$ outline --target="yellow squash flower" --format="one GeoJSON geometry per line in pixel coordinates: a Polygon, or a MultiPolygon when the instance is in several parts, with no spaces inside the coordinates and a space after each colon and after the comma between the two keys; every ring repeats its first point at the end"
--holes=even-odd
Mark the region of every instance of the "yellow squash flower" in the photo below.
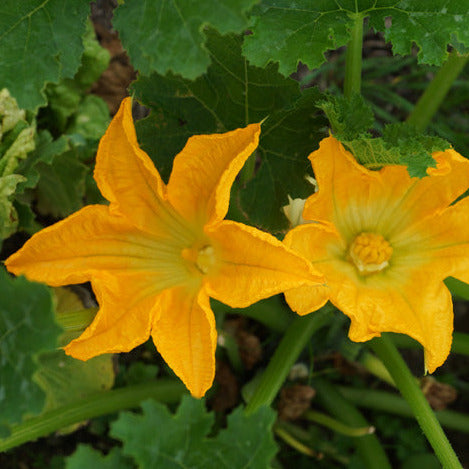
{"type": "MultiPolygon", "coordinates": [[[[366,341],[387,331],[408,334],[424,346],[426,370],[432,372],[444,362],[449,353],[452,339],[453,317],[451,295],[442,281],[450,275],[469,283],[469,198],[452,203],[469,188],[469,161],[452,150],[434,153],[437,167],[428,169],[428,176],[422,179],[411,178],[404,166],[387,166],[378,171],[370,171],[358,164],[353,157],[333,136],[322,140],[319,149],[309,155],[320,190],[306,201],[303,218],[314,222],[298,226],[288,233],[285,239],[286,244],[312,261],[314,267],[324,274],[332,303],[352,319],[348,337],[357,342],[366,341]]],[[[286,293],[287,302],[298,314],[307,314],[316,308],[318,287],[302,287],[286,293]]]]}
{"type": "Polygon", "coordinates": [[[175,159],[169,183],[165,185],[147,154],[139,148],[131,114],[131,98],[124,101],[99,145],[94,176],[103,195],[111,204],[88,206],[36,234],[4,263],[11,272],[55,286],[91,281],[100,308],[93,322],[80,336],[65,347],[66,353],[83,361],[103,353],[128,351],[152,337],[157,349],[195,397],[202,397],[213,381],[215,366],[216,328],[209,301],[212,297],[233,307],[245,307],[261,299],[300,285],[322,283],[323,279],[307,262],[270,235],[248,226],[224,219],[228,209],[231,185],[246,160],[257,147],[261,125],[255,124],[223,134],[193,136],[175,159]]]}

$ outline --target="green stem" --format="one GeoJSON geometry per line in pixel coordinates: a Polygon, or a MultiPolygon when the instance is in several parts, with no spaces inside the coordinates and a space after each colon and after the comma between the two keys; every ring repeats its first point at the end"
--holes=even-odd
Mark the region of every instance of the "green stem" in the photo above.
{"type": "Polygon", "coordinates": [[[461,469],[462,467],[460,463],[429,404],[404,361],[396,348],[387,336],[383,335],[382,337],[374,339],[370,342],[373,349],[385,365],[401,393],[408,403],[412,410],[421,428],[434,450],[444,468],[453,469],[461,469]]]}
{"type": "Polygon", "coordinates": [[[356,13],[351,33],[351,39],[348,44],[346,52],[345,72],[344,91],[344,96],[349,99],[354,93],[359,94],[361,89],[362,58],[363,40],[363,15],[356,13]]]}
{"type": "Polygon", "coordinates": [[[347,436],[354,437],[359,437],[367,435],[374,433],[374,427],[370,426],[359,427],[351,426],[345,424],[333,418],[326,414],[311,410],[309,410],[304,413],[302,417],[310,421],[317,423],[326,427],[336,432],[347,436]]]}
{"type": "MultiPolygon", "coordinates": [[[[333,385],[323,380],[315,379],[314,386],[317,392],[317,399],[322,406],[330,413],[348,425],[359,427],[369,427],[368,423],[357,409],[343,398],[333,385]]],[[[377,437],[373,433],[359,438],[354,438],[353,441],[357,449],[367,468],[372,469],[391,469],[391,465],[377,437]]]]}
{"type": "Polygon", "coordinates": [[[152,398],[164,403],[173,403],[179,401],[185,389],[182,383],[171,380],[162,379],[154,382],[131,386],[100,393],[79,401],[58,408],[27,420],[20,424],[13,427],[11,435],[4,439],[0,440],[0,453],[24,443],[47,435],[67,426],[81,422],[88,419],[122,410],[136,407],[145,399],[152,398]]]}
{"type": "Polygon", "coordinates": [[[453,83],[463,69],[469,57],[469,55],[461,55],[454,49],[449,55],[448,59],[439,70],[423,94],[418,101],[413,110],[407,119],[407,122],[412,125],[420,132],[424,131],[437,111],[453,83]]]}
{"type": "Polygon", "coordinates": [[[299,452],[308,456],[312,457],[317,456],[316,452],[297,439],[292,435],[284,428],[277,423],[274,427],[274,433],[284,441],[290,446],[299,452]]]}
{"type": "MultiPolygon", "coordinates": [[[[349,401],[355,405],[368,409],[378,410],[405,417],[413,418],[414,416],[411,409],[408,404],[404,399],[393,393],[385,391],[365,389],[358,389],[350,387],[339,386],[338,388],[341,394],[349,401]]],[[[469,433],[469,416],[450,410],[435,411],[436,418],[444,427],[462,432],[469,433]]]]}
{"type": "Polygon", "coordinates": [[[392,386],[395,386],[395,384],[387,369],[382,362],[373,354],[368,352],[364,352],[361,356],[358,361],[367,371],[377,377],[386,382],[392,386]]]}
{"type": "Polygon", "coordinates": [[[292,321],[275,352],[262,376],[258,385],[245,409],[246,414],[250,414],[256,411],[260,407],[264,405],[270,406],[285,380],[291,368],[306,345],[313,333],[326,324],[327,321],[332,318],[333,306],[328,305],[315,312],[303,317],[297,317],[292,321]]]}

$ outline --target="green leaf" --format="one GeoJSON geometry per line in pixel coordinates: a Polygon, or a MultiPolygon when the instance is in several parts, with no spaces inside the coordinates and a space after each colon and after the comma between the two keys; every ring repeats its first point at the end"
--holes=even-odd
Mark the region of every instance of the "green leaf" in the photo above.
{"type": "Polygon", "coordinates": [[[74,78],[74,80],[79,86],[82,91],[87,91],[91,85],[97,81],[108,66],[110,61],[110,54],[108,50],[101,46],[99,42],[96,38],[96,34],[92,22],[88,19],[86,26],[86,30],[83,39],[84,52],[81,58],[81,64],[79,69],[74,78]]]}
{"type": "Polygon", "coordinates": [[[96,39],[94,29],[90,21],[88,21],[85,35],[83,39],[84,49],[79,70],[73,78],[62,79],[58,84],[49,84],[46,89],[48,103],[47,108],[41,110],[39,122],[41,126],[46,127],[57,134],[64,133],[83,132],[85,138],[97,139],[102,136],[109,121],[109,112],[107,107],[101,99],[96,96],[86,94],[93,83],[98,80],[103,71],[107,68],[110,59],[109,52],[101,46],[96,39]],[[97,127],[91,134],[87,129],[91,126],[97,127]],[[69,123],[72,117],[73,122],[69,123]],[[96,111],[96,115],[91,114],[96,111]],[[70,130],[70,126],[75,128],[70,130]],[[101,129],[104,124],[104,130],[101,129]]]}
{"type": "Polygon", "coordinates": [[[39,368],[35,376],[35,381],[39,384],[46,394],[46,402],[44,411],[48,411],[70,403],[78,401],[86,397],[112,388],[114,381],[114,374],[112,356],[108,354],[95,357],[85,362],[66,355],[62,349],[40,354],[37,361],[39,368]]]}
{"type": "Polygon", "coordinates": [[[455,36],[463,46],[469,46],[469,4],[464,0],[320,0],[312,2],[308,0],[264,0],[255,18],[252,30],[253,34],[246,37],[243,51],[251,63],[263,67],[270,61],[279,62],[279,72],[285,75],[295,72],[300,61],[312,68],[318,68],[325,60],[324,52],[334,50],[348,43],[353,23],[356,17],[370,18],[370,26],[379,31],[384,31],[386,40],[392,41],[394,54],[410,54],[414,42],[419,48],[418,58],[420,63],[439,65],[447,58],[447,47],[455,36]],[[384,23],[387,17],[392,17],[392,22],[384,23]]]}
{"type": "Polygon", "coordinates": [[[276,452],[276,446],[273,440],[271,429],[276,415],[270,408],[263,408],[247,418],[241,409],[237,409],[228,418],[228,427],[212,438],[206,438],[214,422],[213,415],[206,412],[203,401],[184,396],[175,415],[171,415],[165,406],[153,401],[142,402],[143,415],[126,412],[121,413],[118,420],[111,424],[111,436],[123,440],[123,453],[134,457],[141,468],[175,469],[185,467],[196,469],[239,469],[267,469],[276,452]]]}
{"type": "Polygon", "coordinates": [[[47,82],[58,82],[61,78],[72,77],[77,71],[83,51],[82,37],[86,27],[86,19],[89,14],[89,0],[23,0],[19,3],[15,0],[4,0],[1,7],[0,24],[0,82],[5,87],[9,89],[21,108],[34,110],[45,103],[44,86],[47,82]]]}
{"type": "Polygon", "coordinates": [[[148,75],[153,72],[164,74],[169,71],[193,79],[202,74],[210,63],[209,54],[204,45],[205,41],[204,28],[210,24],[223,34],[230,32],[241,32],[248,26],[245,14],[258,0],[206,0],[202,2],[195,2],[190,0],[156,1],[150,0],[126,0],[115,12],[113,24],[118,31],[121,40],[131,59],[132,64],[142,75],[148,75]]]}
{"type": "Polygon", "coordinates": [[[81,208],[83,205],[83,199],[85,191],[85,178],[89,168],[78,160],[76,148],[59,155],[54,158],[52,165],[47,165],[43,163],[38,164],[37,166],[40,177],[37,187],[38,207],[39,212],[51,215],[58,218],[67,216],[81,208]]]}
{"type": "Polygon", "coordinates": [[[411,177],[426,177],[428,167],[435,167],[436,163],[432,156],[433,152],[446,150],[450,147],[449,143],[441,138],[422,134],[409,124],[405,123],[388,124],[384,128],[382,137],[373,138],[369,132],[374,123],[373,113],[362,97],[355,94],[350,100],[344,97],[328,96],[327,100],[319,103],[319,107],[324,110],[329,120],[334,136],[342,142],[352,153],[358,162],[371,169],[377,169],[385,165],[397,164],[406,165],[411,177]]]}
{"type": "Polygon", "coordinates": [[[114,448],[105,456],[98,451],[87,445],[79,444],[75,452],[70,456],[66,458],[65,469],[81,469],[85,468],[100,469],[132,469],[134,466],[126,457],[122,455],[120,448],[114,448]]]}
{"type": "Polygon", "coordinates": [[[77,107],[68,127],[66,131],[69,134],[78,134],[88,140],[98,140],[105,132],[108,126],[110,119],[109,109],[104,100],[97,96],[91,95],[87,95],[77,107]]]}
{"type": "Polygon", "coordinates": [[[182,149],[187,139],[194,134],[220,132],[234,129],[269,117],[262,126],[261,140],[257,155],[260,159],[261,167],[255,179],[246,189],[246,194],[237,202],[238,212],[244,213],[249,221],[267,229],[280,230],[288,226],[280,207],[288,203],[287,194],[297,197],[307,195],[309,188],[303,177],[311,168],[306,156],[318,145],[318,128],[323,127],[325,123],[315,106],[319,94],[317,90],[310,89],[302,96],[297,82],[283,77],[277,73],[276,66],[271,65],[264,69],[250,66],[241,55],[241,38],[236,36],[222,36],[210,29],[207,33],[207,49],[211,52],[212,62],[206,74],[193,82],[173,75],[163,76],[154,74],[149,77],[142,77],[133,85],[136,96],[153,111],[149,117],[138,122],[136,126],[141,146],[152,158],[164,179],[168,178],[174,156],[182,149]]]}
{"type": "Polygon", "coordinates": [[[25,179],[21,175],[12,174],[6,176],[0,177],[0,242],[15,232],[18,222],[18,215],[12,201],[12,195],[15,193],[17,185],[25,179]]]}
{"type": "Polygon", "coordinates": [[[312,192],[312,188],[306,177],[311,174],[311,165],[307,157],[316,148],[320,139],[324,137],[323,130],[325,126],[325,121],[318,111],[317,103],[321,96],[320,92],[315,88],[308,88],[303,94],[291,107],[275,113],[263,124],[261,138],[257,154],[261,157],[261,165],[255,176],[246,186],[239,196],[239,207],[247,216],[247,221],[269,231],[276,233],[286,231],[290,226],[282,207],[288,204],[288,195],[292,198],[307,198],[312,192]]]}
{"type": "Polygon", "coordinates": [[[235,468],[247,468],[258,469],[270,467],[270,462],[275,456],[277,449],[271,430],[275,420],[275,414],[273,410],[267,407],[261,407],[258,411],[246,417],[242,408],[236,409],[233,413],[228,416],[227,428],[221,431],[217,437],[211,442],[213,450],[217,452],[221,464],[215,463],[210,467],[226,467],[226,469],[235,468]]]}
{"type": "Polygon", "coordinates": [[[18,167],[17,172],[25,177],[25,181],[18,187],[18,192],[22,192],[24,189],[36,187],[40,177],[38,171],[37,165],[41,163],[49,165],[57,155],[64,153],[70,148],[67,138],[62,135],[55,141],[47,130],[43,130],[36,133],[35,148],[29,155],[27,159],[21,161],[18,167]]]}
{"type": "Polygon", "coordinates": [[[436,167],[436,162],[432,156],[432,152],[443,151],[450,147],[449,143],[440,138],[421,134],[405,123],[387,125],[383,132],[383,137],[379,138],[371,138],[364,137],[349,141],[342,141],[360,163],[369,168],[377,169],[384,165],[393,164],[401,164],[406,166],[410,176],[422,178],[426,176],[428,167],[436,167]]]}
{"type": "Polygon", "coordinates": [[[37,369],[37,357],[40,352],[54,350],[57,345],[57,339],[60,333],[60,329],[54,321],[54,316],[52,298],[49,290],[46,286],[29,282],[23,277],[14,279],[9,276],[4,269],[0,269],[0,346],[1,350],[0,371],[0,424],[7,425],[20,422],[25,415],[36,414],[42,411],[45,401],[44,393],[32,378],[37,369]]]}
{"type": "Polygon", "coordinates": [[[328,95],[327,99],[318,103],[318,107],[324,111],[329,121],[333,134],[342,140],[347,141],[353,140],[362,136],[370,136],[369,131],[373,126],[375,121],[373,111],[360,94],[353,94],[350,99],[343,96],[338,96],[328,95]]]}

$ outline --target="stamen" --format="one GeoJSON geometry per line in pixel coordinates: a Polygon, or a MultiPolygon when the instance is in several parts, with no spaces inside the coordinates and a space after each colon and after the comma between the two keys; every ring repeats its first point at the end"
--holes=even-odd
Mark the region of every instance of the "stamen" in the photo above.
{"type": "Polygon", "coordinates": [[[186,248],[182,250],[182,256],[187,262],[195,267],[199,272],[203,274],[207,274],[214,266],[216,261],[214,248],[210,245],[204,245],[200,248],[196,247],[186,248]]]}
{"type": "Polygon", "coordinates": [[[349,256],[352,261],[361,274],[366,275],[377,273],[388,267],[390,259],[393,253],[393,249],[388,241],[380,234],[363,232],[359,234],[352,243],[349,249],[349,256]]]}

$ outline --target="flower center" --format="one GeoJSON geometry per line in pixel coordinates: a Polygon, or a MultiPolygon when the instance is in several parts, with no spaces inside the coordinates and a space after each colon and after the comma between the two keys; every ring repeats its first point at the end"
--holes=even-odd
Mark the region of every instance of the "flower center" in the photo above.
{"type": "Polygon", "coordinates": [[[380,234],[363,232],[359,234],[353,241],[349,249],[349,256],[361,274],[367,275],[379,272],[386,268],[392,255],[393,250],[389,242],[380,234]]]}
{"type": "Polygon", "coordinates": [[[212,268],[215,264],[215,253],[214,248],[210,245],[205,245],[199,249],[195,247],[183,249],[182,254],[183,258],[188,261],[196,267],[198,271],[203,274],[207,274],[212,268]]]}

